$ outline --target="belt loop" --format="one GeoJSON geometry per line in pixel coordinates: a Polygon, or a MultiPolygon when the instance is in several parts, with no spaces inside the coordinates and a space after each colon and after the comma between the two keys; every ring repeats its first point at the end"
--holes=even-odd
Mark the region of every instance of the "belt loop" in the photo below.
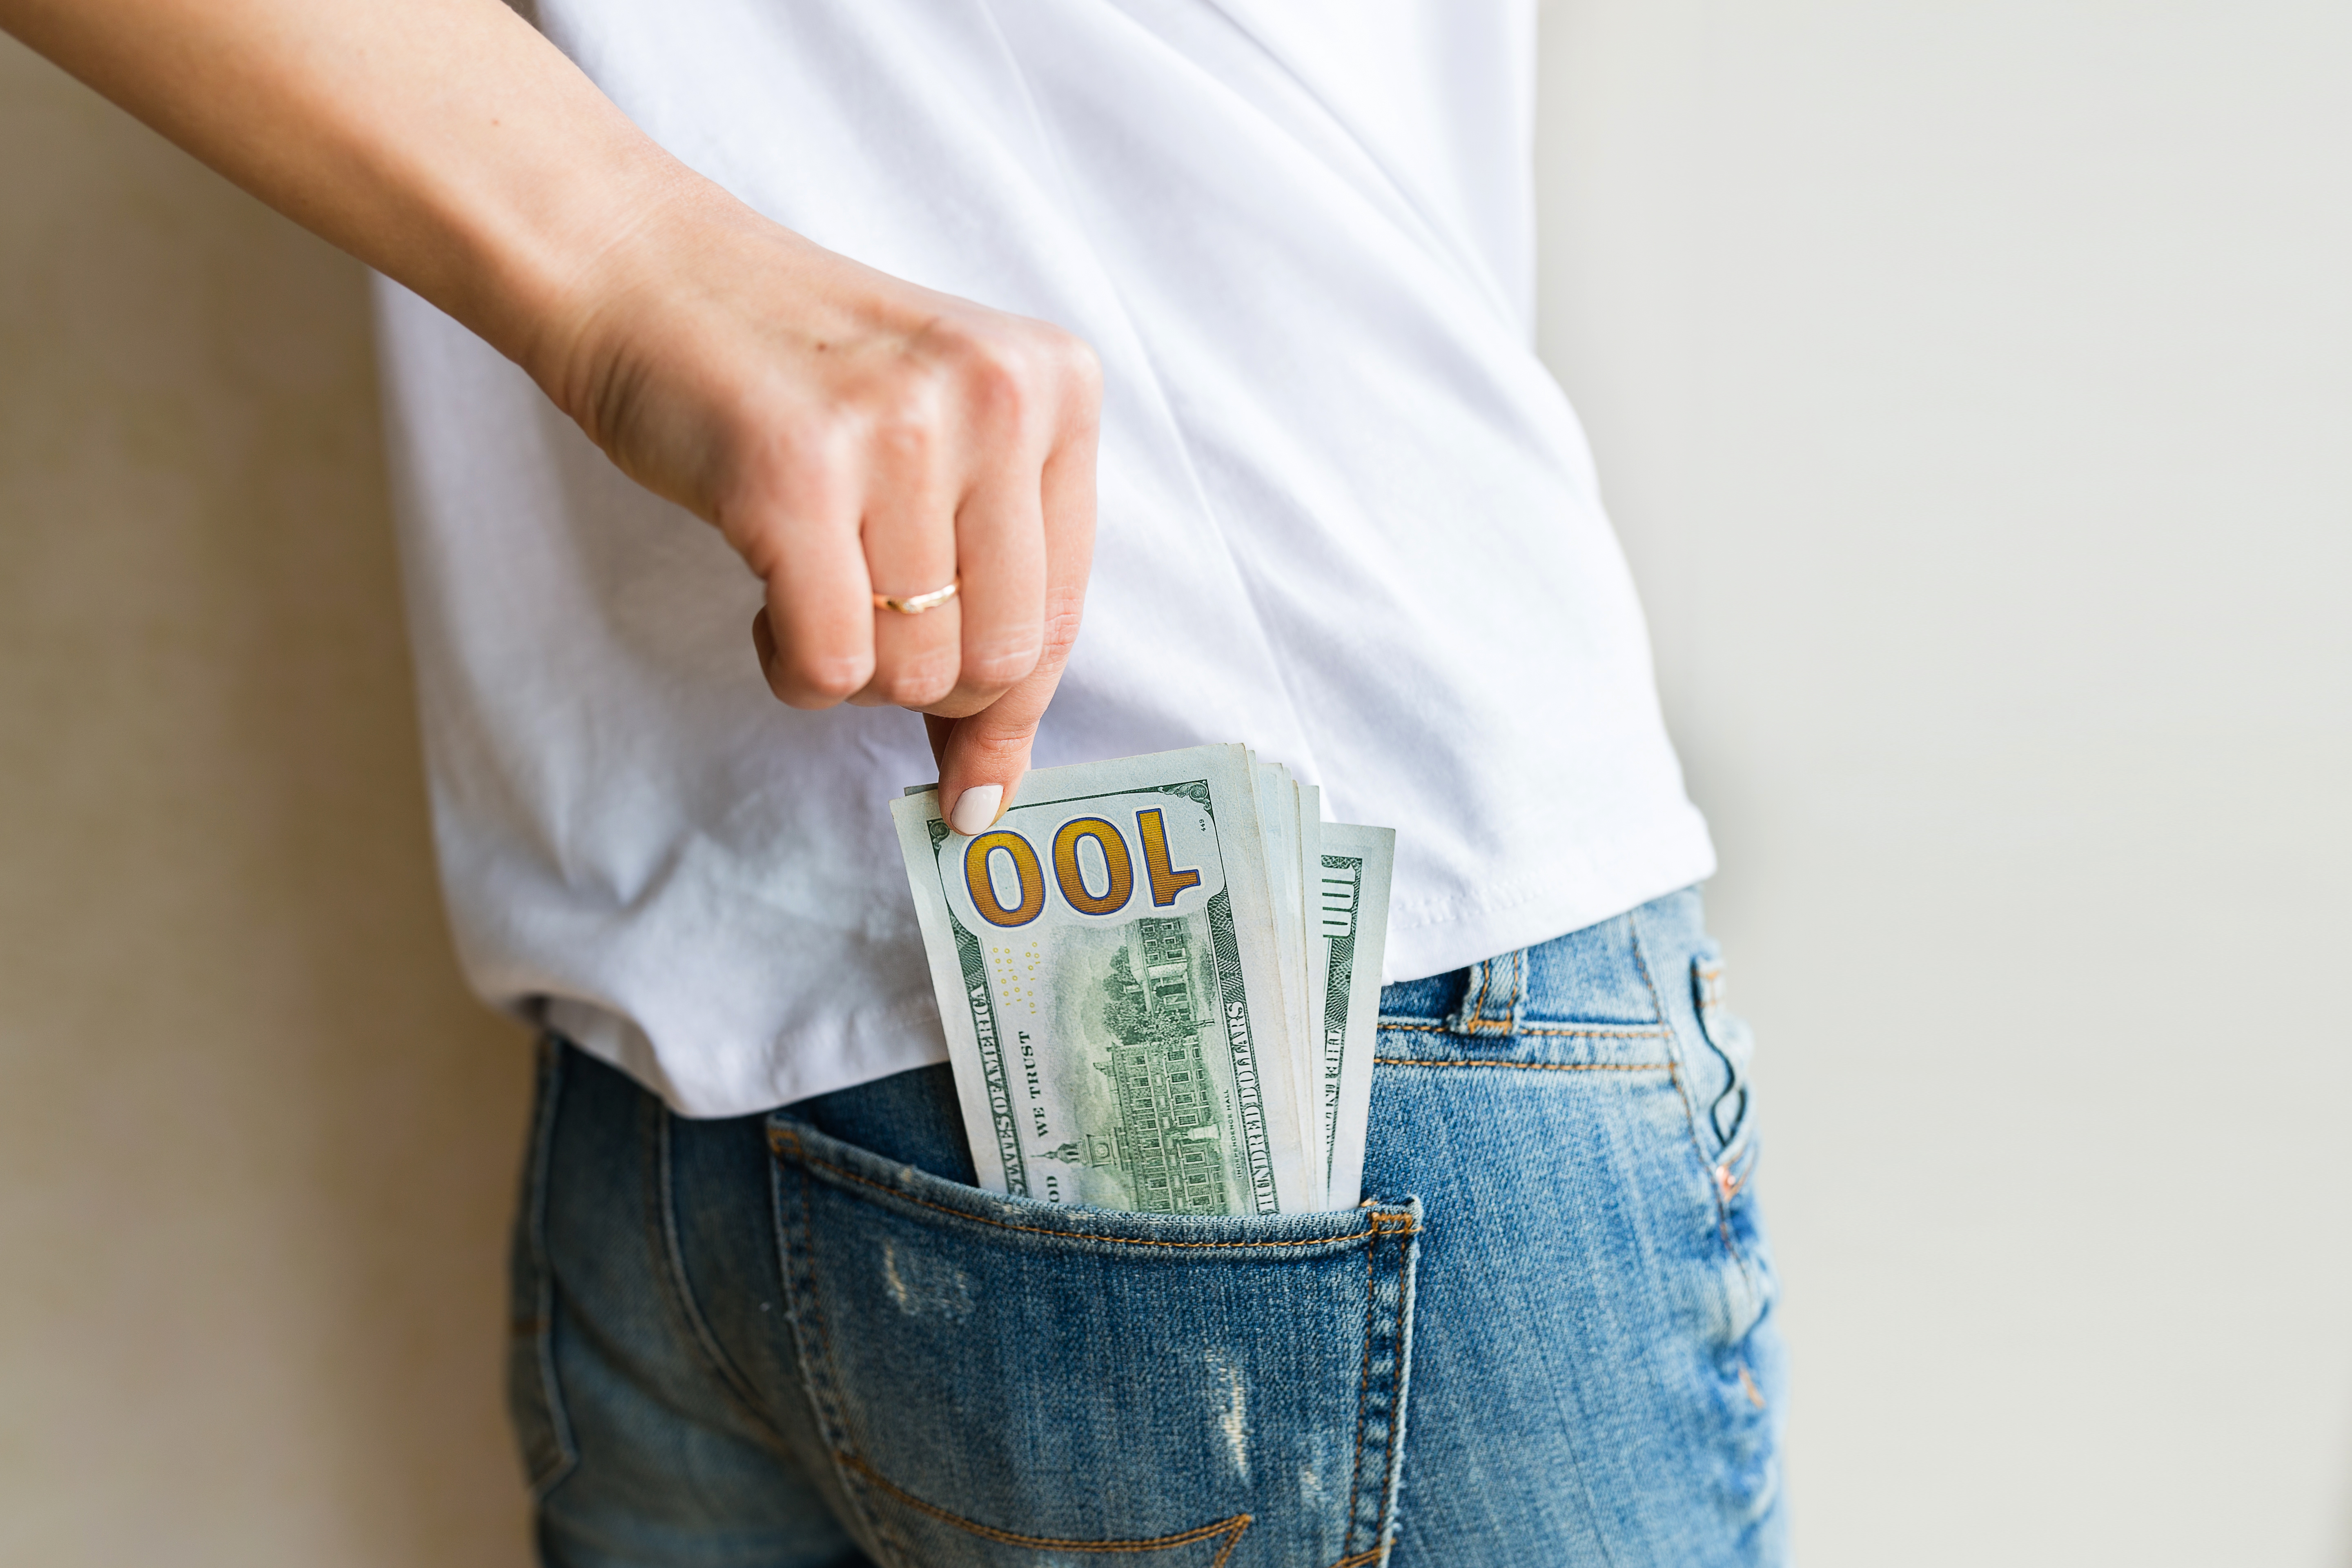
{"type": "Polygon", "coordinates": [[[1453,1032],[1471,1036],[1506,1036],[1517,1034],[1527,954],[1522,948],[1470,965],[1461,1006],[1447,1026],[1453,1032]]]}

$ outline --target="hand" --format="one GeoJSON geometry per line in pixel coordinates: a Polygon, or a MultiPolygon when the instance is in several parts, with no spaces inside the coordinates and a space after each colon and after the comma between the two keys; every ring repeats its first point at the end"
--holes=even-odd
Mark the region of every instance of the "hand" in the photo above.
{"type": "Polygon", "coordinates": [[[1092,546],[1100,373],[1087,346],[1059,329],[901,282],[819,248],[711,192],[689,189],[678,213],[621,241],[582,278],[563,329],[525,359],[554,397],[631,477],[715,524],[766,587],[751,636],[771,689],[793,708],[894,704],[923,712],[940,770],[941,808],[960,833],[982,832],[1012,799],[1079,623],[1092,546]],[[914,595],[961,579],[961,594],[944,605],[913,616],[874,606],[872,595],[914,595]]]}
{"type": "Polygon", "coordinates": [[[761,217],[657,148],[501,0],[0,0],[0,24],[279,209],[422,294],[516,360],[635,479],[716,524],[766,585],[752,637],[772,689],[794,707],[897,702],[929,714],[944,806],[958,828],[985,827],[1013,793],[1079,621],[1092,542],[1098,371],[1087,347],[1057,329],[899,282],[825,251],[761,217]],[[915,618],[875,608],[871,594],[918,595],[961,576],[959,598],[915,618]]]}

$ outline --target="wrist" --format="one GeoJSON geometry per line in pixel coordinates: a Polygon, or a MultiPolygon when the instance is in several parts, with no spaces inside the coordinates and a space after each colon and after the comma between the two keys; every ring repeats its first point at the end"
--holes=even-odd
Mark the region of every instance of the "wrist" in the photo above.
{"type": "Polygon", "coordinates": [[[641,147],[616,147],[567,173],[561,191],[539,189],[486,214],[467,237],[473,254],[467,274],[482,290],[468,325],[522,368],[562,409],[585,423],[585,365],[611,327],[664,297],[663,280],[680,272],[679,255],[732,199],[645,139],[641,147]]]}
{"type": "Polygon", "coordinates": [[[778,378],[809,388],[876,338],[905,339],[937,313],[934,297],[832,252],[765,217],[706,179],[670,162],[622,195],[603,195],[595,223],[580,227],[587,241],[533,258],[528,282],[529,322],[509,352],[559,407],[628,468],[617,422],[626,409],[646,410],[649,374],[662,384],[656,404],[729,402],[778,378]]]}

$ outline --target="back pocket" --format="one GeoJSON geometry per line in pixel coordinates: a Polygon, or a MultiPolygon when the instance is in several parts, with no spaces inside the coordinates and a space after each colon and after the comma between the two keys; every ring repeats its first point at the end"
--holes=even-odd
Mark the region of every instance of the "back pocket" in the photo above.
{"type": "Polygon", "coordinates": [[[1391,1532],[1402,1443],[1420,1213],[1417,1204],[1372,1204],[1343,1213],[1245,1218],[1129,1214],[1059,1205],[982,1192],[878,1157],[782,1114],[771,1118],[783,1285],[810,1405],[869,1551],[898,1568],[1038,1568],[1116,1555],[1203,1568],[1378,1563],[1391,1532]]]}

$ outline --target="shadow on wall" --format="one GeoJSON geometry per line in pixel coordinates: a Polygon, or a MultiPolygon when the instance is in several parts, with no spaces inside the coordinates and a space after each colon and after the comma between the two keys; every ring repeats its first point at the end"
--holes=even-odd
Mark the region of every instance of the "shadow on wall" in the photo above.
{"type": "Polygon", "coordinates": [[[139,1562],[299,1568],[488,1568],[527,1562],[522,1500],[499,1409],[504,1233],[529,1092],[529,1041],[465,995],[450,958],[433,877],[382,466],[362,269],[267,212],[25,51],[0,38],[0,1559],[68,1568],[139,1562]]]}

